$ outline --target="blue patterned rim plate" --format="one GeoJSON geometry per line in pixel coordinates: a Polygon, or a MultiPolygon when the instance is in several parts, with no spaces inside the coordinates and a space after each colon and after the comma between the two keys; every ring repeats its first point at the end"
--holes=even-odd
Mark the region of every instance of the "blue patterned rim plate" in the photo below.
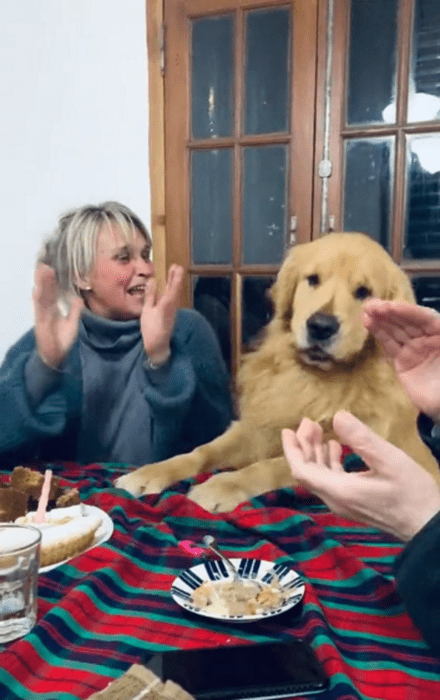
{"type": "Polygon", "coordinates": [[[248,615],[229,615],[211,612],[195,606],[191,598],[193,591],[206,582],[213,581],[233,581],[233,576],[222,560],[210,560],[194,566],[184,572],[174,580],[171,589],[171,594],[175,602],[190,612],[210,618],[232,622],[252,622],[274,616],[289,610],[300,602],[304,595],[305,585],[299,574],[288,566],[258,559],[232,558],[231,560],[242,579],[269,584],[275,579],[279,581],[281,591],[287,595],[284,601],[278,608],[268,609],[258,614],[248,615]]]}

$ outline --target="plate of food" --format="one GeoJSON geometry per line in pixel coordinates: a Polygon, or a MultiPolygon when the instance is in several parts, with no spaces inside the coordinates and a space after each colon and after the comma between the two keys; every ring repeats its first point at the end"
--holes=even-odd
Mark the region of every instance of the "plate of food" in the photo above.
{"type": "Polygon", "coordinates": [[[300,602],[304,595],[305,585],[300,575],[295,570],[285,565],[258,559],[233,558],[229,559],[237,573],[236,577],[222,560],[208,560],[183,571],[173,582],[170,592],[175,602],[183,608],[193,613],[218,620],[233,622],[251,622],[280,614],[292,608],[300,602]]]}
{"type": "Polygon", "coordinates": [[[61,508],[56,508],[45,513],[44,521],[38,525],[34,521],[35,512],[30,512],[25,516],[16,519],[16,524],[26,524],[40,529],[42,533],[42,539],[40,555],[41,566],[38,573],[45,573],[69,561],[73,558],[107,541],[113,533],[113,522],[107,513],[95,506],[82,504],[61,508]]]}

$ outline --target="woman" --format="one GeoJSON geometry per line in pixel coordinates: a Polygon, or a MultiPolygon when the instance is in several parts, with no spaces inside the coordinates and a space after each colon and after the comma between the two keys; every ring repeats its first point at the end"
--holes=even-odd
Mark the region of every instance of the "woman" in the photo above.
{"type": "Polygon", "coordinates": [[[123,462],[138,465],[157,461],[190,449],[221,434],[232,419],[227,375],[215,335],[206,320],[193,310],[176,309],[184,270],[176,265],[171,266],[165,290],[157,301],[149,232],[131,209],[115,202],[107,202],[101,205],[81,207],[62,216],[54,233],[45,246],[37,265],[34,294],[35,326],[10,349],[0,370],[0,404],[2,408],[0,427],[0,460],[13,465],[30,459],[123,462]]]}
{"type": "MultiPolygon", "coordinates": [[[[334,416],[333,427],[341,442],[361,456],[368,468],[367,472],[345,473],[341,463],[341,446],[336,440],[323,445],[321,426],[305,418],[296,432],[283,430],[283,446],[293,477],[322,499],[333,512],[346,518],[359,520],[393,535],[406,544],[394,565],[397,588],[409,614],[434,652],[440,656],[440,486],[429,473],[398,448],[384,440],[348,412],[342,410],[334,416]]],[[[434,422],[433,436],[435,440],[440,420],[440,315],[431,309],[403,303],[371,299],[364,307],[364,324],[382,343],[386,353],[392,360],[399,378],[416,406],[434,422]]]]}

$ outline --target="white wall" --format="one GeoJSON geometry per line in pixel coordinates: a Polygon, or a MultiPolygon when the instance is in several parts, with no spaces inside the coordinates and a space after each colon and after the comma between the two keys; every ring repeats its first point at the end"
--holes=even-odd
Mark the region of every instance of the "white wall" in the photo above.
{"type": "Polygon", "coordinates": [[[32,323],[31,293],[35,259],[44,235],[52,230],[60,213],[71,207],[115,198],[133,208],[150,226],[150,204],[148,166],[147,65],[145,30],[145,0],[1,0],[0,7],[0,185],[1,228],[0,285],[1,310],[0,361],[8,348],[32,323]]]}

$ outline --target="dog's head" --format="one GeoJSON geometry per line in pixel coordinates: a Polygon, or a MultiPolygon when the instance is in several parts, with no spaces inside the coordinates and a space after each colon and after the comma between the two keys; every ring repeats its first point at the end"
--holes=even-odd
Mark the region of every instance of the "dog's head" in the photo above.
{"type": "Polygon", "coordinates": [[[414,296],[409,279],[393,261],[383,247],[366,235],[359,233],[332,233],[314,241],[292,248],[282,266],[271,292],[275,307],[275,315],[271,325],[273,330],[291,333],[293,343],[302,362],[328,370],[337,363],[349,363],[363,351],[371,337],[362,322],[362,311],[365,300],[372,297],[390,300],[396,299],[414,302],[414,296]]]}

